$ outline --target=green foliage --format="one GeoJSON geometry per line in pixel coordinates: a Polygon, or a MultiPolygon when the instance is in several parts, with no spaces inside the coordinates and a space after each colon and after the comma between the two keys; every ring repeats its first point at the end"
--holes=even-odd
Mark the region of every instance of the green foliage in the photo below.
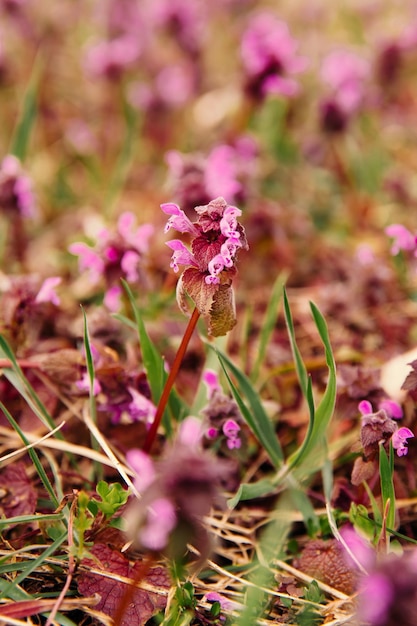
{"type": "Polygon", "coordinates": [[[225,374],[233,395],[245,420],[251,429],[253,433],[267,452],[273,465],[277,468],[281,466],[283,459],[283,453],[275,432],[272,422],[266,413],[259,395],[254,388],[249,378],[238,368],[234,364],[226,355],[219,350],[216,350],[218,355],[219,360],[225,374]],[[242,396],[247,398],[249,409],[243,401],[242,396]],[[231,375],[236,379],[238,386],[237,388],[232,380],[231,375]]]}
{"type": "MultiPolygon", "coordinates": [[[[153,402],[157,405],[161,396],[166,381],[168,376],[165,370],[164,360],[161,356],[157,348],[147,333],[141,312],[135,300],[135,298],[128,284],[123,279],[122,282],[126,292],[134,314],[142,356],[143,363],[151,390],[153,402]]],[[[168,402],[168,410],[165,411],[162,422],[168,436],[172,434],[172,420],[179,421],[189,414],[188,408],[185,402],[180,398],[174,389],[170,394],[168,402]]]]}
{"type": "MultiPolygon", "coordinates": [[[[309,604],[302,606],[302,608],[295,617],[298,626],[313,626],[322,624],[322,618],[316,607],[309,604]]],[[[304,599],[316,604],[321,603],[326,599],[315,580],[314,580],[305,588],[304,599]]]]}
{"type": "Polygon", "coordinates": [[[39,54],[34,61],[31,78],[23,99],[21,110],[15,129],[10,150],[10,152],[23,161],[26,155],[31,135],[37,114],[37,102],[42,66],[43,62],[39,54]]]}
{"type": "Polygon", "coordinates": [[[102,480],[97,483],[96,490],[101,499],[102,500],[93,499],[93,501],[106,518],[110,518],[128,501],[128,492],[122,487],[120,483],[113,483],[109,484],[102,480]]]}

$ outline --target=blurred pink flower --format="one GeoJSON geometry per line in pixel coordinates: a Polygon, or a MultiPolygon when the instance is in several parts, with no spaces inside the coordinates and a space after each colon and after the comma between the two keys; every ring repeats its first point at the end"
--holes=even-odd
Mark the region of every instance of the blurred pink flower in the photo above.
{"type": "Polygon", "coordinates": [[[298,94],[300,89],[299,84],[292,76],[303,71],[307,65],[307,59],[297,55],[298,43],[291,35],[287,24],[277,18],[274,14],[265,11],[253,17],[242,37],[241,44],[241,54],[243,63],[247,76],[246,90],[251,95],[258,99],[269,93],[275,93],[287,97],[292,97],[298,94]]]}
{"type": "Polygon", "coordinates": [[[87,73],[94,78],[99,77],[103,77],[111,79],[117,79],[137,61],[141,53],[141,49],[139,36],[125,35],[109,40],[102,41],[92,46],[87,50],[84,63],[87,73]]]}
{"type": "Polygon", "coordinates": [[[5,211],[11,215],[17,212],[23,217],[28,218],[35,217],[37,211],[30,178],[24,172],[21,163],[16,156],[10,154],[4,157],[0,165],[0,211],[5,211]]]}
{"type": "Polygon", "coordinates": [[[56,293],[55,289],[62,281],[62,277],[50,277],[45,279],[41,286],[39,291],[35,299],[36,303],[46,302],[50,302],[57,306],[60,304],[60,299],[56,293]]]}
{"type": "Polygon", "coordinates": [[[70,245],[68,249],[73,254],[79,257],[79,272],[88,271],[90,276],[90,281],[95,284],[104,278],[106,289],[104,303],[112,311],[116,311],[120,308],[121,300],[120,278],[124,278],[129,282],[139,282],[141,278],[140,268],[143,256],[148,251],[149,245],[149,240],[155,228],[150,224],[144,224],[136,228],[134,214],[130,212],[124,212],[119,216],[116,233],[104,228],[98,235],[96,244],[94,248],[82,242],[76,242],[70,245]]]}
{"type": "Polygon", "coordinates": [[[391,249],[391,253],[393,256],[398,254],[401,250],[407,251],[416,249],[416,236],[411,233],[407,228],[400,224],[393,224],[385,228],[385,232],[389,237],[393,238],[391,249]]]}
{"type": "Polygon", "coordinates": [[[346,50],[335,50],[326,57],[322,63],[320,75],[323,81],[328,84],[332,91],[332,96],[344,113],[349,115],[356,111],[364,98],[366,86],[366,82],[370,75],[370,65],[365,59],[350,51],[346,50]]]}

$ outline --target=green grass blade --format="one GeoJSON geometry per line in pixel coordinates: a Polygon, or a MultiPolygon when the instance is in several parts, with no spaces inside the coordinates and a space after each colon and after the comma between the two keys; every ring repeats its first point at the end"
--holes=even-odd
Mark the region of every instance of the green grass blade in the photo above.
{"type": "Polygon", "coordinates": [[[271,480],[263,479],[253,483],[246,484],[242,483],[239,487],[237,493],[227,501],[228,507],[231,509],[235,508],[240,501],[262,497],[273,493],[276,489],[276,485],[271,480]]]}
{"type": "Polygon", "coordinates": [[[327,325],[322,315],[314,304],[310,303],[312,314],[321,339],[325,349],[325,355],[329,373],[326,389],[320,403],[315,410],[314,419],[300,448],[293,456],[290,461],[291,467],[303,465],[303,472],[312,473],[321,467],[325,461],[326,445],[326,432],[331,419],[333,415],[336,397],[336,368],[332,350],[328,333],[327,325]]]}
{"type": "Polygon", "coordinates": [[[28,562],[20,574],[13,579],[13,581],[3,588],[3,593],[5,597],[11,597],[11,595],[20,583],[39,567],[42,565],[45,560],[55,553],[68,537],[67,531],[66,531],[43,551],[41,555],[37,558],[28,562]]]}
{"type": "MultiPolygon", "coordinates": [[[[19,393],[26,401],[35,414],[42,422],[46,426],[54,431],[56,425],[54,421],[31,385],[25,376],[18,363],[13,352],[4,337],[0,335],[0,356],[11,361],[12,368],[2,368],[3,374],[16,389],[19,393]]],[[[57,438],[64,439],[61,433],[57,431],[57,438]]]]}
{"type": "MultiPolygon", "coordinates": [[[[55,508],[59,507],[59,500],[50,481],[34,448],[32,447],[27,450],[28,453],[37,471],[39,476],[47,491],[55,508]]],[[[11,425],[13,429],[17,432],[25,446],[30,444],[25,435],[18,424],[3,403],[0,400],[0,408],[11,425]]]]}
{"type": "Polygon", "coordinates": [[[125,136],[116,162],[113,171],[109,184],[107,195],[105,201],[105,210],[109,213],[114,206],[124,186],[131,167],[133,162],[135,147],[138,142],[138,112],[125,101],[123,104],[123,110],[125,121],[125,136]]]}
{"type": "MultiPolygon", "coordinates": [[[[143,363],[147,376],[154,404],[157,405],[161,396],[167,377],[164,365],[164,360],[148,335],[143,319],[132,292],[127,282],[122,279],[122,283],[127,294],[133,311],[136,323],[143,363]]],[[[171,422],[169,415],[177,421],[182,420],[189,412],[187,405],[181,400],[175,390],[172,389],[168,403],[168,411],[164,412],[163,424],[168,435],[172,432],[171,422]]]]}
{"type": "Polygon", "coordinates": [[[238,405],[243,417],[255,436],[266,451],[275,468],[279,468],[282,464],[284,459],[282,450],[273,426],[271,421],[265,411],[259,396],[253,387],[248,377],[236,367],[228,357],[215,347],[219,360],[227,379],[233,395],[238,405]],[[241,393],[248,400],[250,410],[243,401],[241,393]],[[236,380],[240,390],[235,386],[231,378],[230,373],[236,380]]]}
{"type": "Polygon", "coordinates": [[[301,389],[305,398],[307,398],[308,392],[308,381],[309,377],[300,352],[297,345],[295,337],[295,331],[291,312],[285,288],[284,287],[283,294],[284,308],[285,318],[289,336],[293,356],[297,374],[301,389]]]}
{"type": "Polygon", "coordinates": [[[41,67],[42,63],[41,58],[38,54],[35,60],[30,81],[23,99],[22,107],[12,139],[10,152],[23,161],[26,155],[32,130],[37,116],[37,96],[41,73],[41,67]]]}
{"type": "Polygon", "coordinates": [[[98,422],[97,421],[96,406],[94,391],[95,372],[90,340],[87,321],[87,317],[84,309],[82,309],[83,314],[84,326],[84,347],[85,351],[86,361],[87,370],[89,378],[89,387],[90,409],[90,415],[94,423],[98,422]]]}
{"type": "MultiPolygon", "coordinates": [[[[395,524],[395,493],[393,481],[393,473],[391,467],[391,462],[383,446],[379,445],[379,468],[380,474],[381,492],[383,504],[383,511],[385,511],[386,504],[389,500],[390,504],[386,522],[386,526],[389,528],[394,528],[395,524]]],[[[393,456],[393,452],[391,448],[390,452],[390,456],[393,456]]]]}
{"type": "Polygon", "coordinates": [[[279,305],[281,300],[286,276],[279,275],[273,287],[270,300],[261,326],[257,355],[251,374],[251,379],[254,384],[258,380],[260,368],[264,360],[267,346],[272,334],[277,318],[279,305]]]}
{"type": "MultiPolygon", "coordinates": [[[[87,370],[89,379],[89,400],[90,416],[93,424],[97,425],[97,412],[96,401],[94,393],[95,371],[90,339],[88,328],[87,317],[84,309],[82,308],[84,324],[84,346],[87,370]]],[[[95,477],[98,481],[103,478],[104,469],[101,463],[94,461],[95,477]]],[[[100,451],[100,445],[92,433],[91,436],[91,443],[92,447],[96,452],[100,451]]]]}

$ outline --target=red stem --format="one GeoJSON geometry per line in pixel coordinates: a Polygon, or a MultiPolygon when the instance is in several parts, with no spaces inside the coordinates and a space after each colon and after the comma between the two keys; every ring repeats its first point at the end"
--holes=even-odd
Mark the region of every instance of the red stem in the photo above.
{"type": "Polygon", "coordinates": [[[190,319],[179,347],[159,401],[154,420],[149,431],[148,432],[143,449],[146,453],[150,453],[153,444],[169,398],[170,393],[176,378],[185,354],[188,345],[201,313],[195,308],[190,319]]]}

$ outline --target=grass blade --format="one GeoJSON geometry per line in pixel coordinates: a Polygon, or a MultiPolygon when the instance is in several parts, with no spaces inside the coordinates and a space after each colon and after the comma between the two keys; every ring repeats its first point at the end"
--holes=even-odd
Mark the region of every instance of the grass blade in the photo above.
{"type": "Polygon", "coordinates": [[[10,152],[23,161],[26,155],[32,130],[37,116],[37,97],[41,71],[41,66],[42,62],[39,55],[35,59],[30,81],[23,99],[21,112],[13,135],[10,152]]]}
{"type": "Polygon", "coordinates": [[[219,360],[227,379],[233,395],[238,405],[244,419],[268,454],[275,468],[279,468],[282,464],[284,459],[282,450],[273,426],[271,421],[265,411],[258,394],[254,389],[251,382],[247,376],[237,368],[227,356],[215,347],[219,360]],[[240,390],[235,386],[230,376],[231,373],[236,380],[240,390]],[[249,403],[250,410],[243,401],[240,391],[249,403]]]}
{"type": "MultiPolygon", "coordinates": [[[[164,360],[148,335],[143,319],[132,292],[126,281],[121,280],[128,296],[135,318],[144,368],[146,372],[152,395],[152,400],[157,406],[168,376],[165,370],[164,364],[164,360]]],[[[168,408],[172,418],[179,422],[189,413],[188,408],[184,402],[180,399],[175,390],[171,390],[170,397],[168,403],[168,408]]],[[[168,435],[172,433],[171,421],[167,411],[165,411],[163,419],[163,424],[168,435]]]]}
{"type": "MultiPolygon", "coordinates": [[[[321,339],[325,349],[325,355],[329,373],[328,382],[323,396],[314,413],[314,419],[310,422],[310,426],[302,445],[290,460],[291,467],[299,466],[303,465],[302,471],[311,474],[321,467],[325,461],[326,439],[326,432],[334,410],[336,395],[336,368],[332,350],[328,333],[327,325],[322,315],[314,304],[310,303],[312,314],[321,339]]],[[[307,384],[307,395],[312,397],[311,384],[307,384]]]]}
{"type": "MultiPolygon", "coordinates": [[[[39,476],[47,491],[55,508],[59,507],[59,500],[50,481],[34,448],[28,448],[27,452],[29,455],[37,471],[39,476]]],[[[18,424],[3,403],[0,400],[0,408],[11,425],[14,430],[18,433],[25,446],[28,446],[30,443],[18,424]]]]}
{"type": "MultiPolygon", "coordinates": [[[[46,426],[52,430],[57,426],[54,421],[31,385],[25,376],[18,363],[13,352],[4,337],[0,335],[0,355],[11,362],[13,368],[3,368],[2,372],[4,375],[26,401],[35,414],[42,422],[46,426]]],[[[56,437],[63,439],[62,434],[58,432],[56,437]]]]}
{"type": "Polygon", "coordinates": [[[284,282],[285,284],[286,276],[279,275],[273,287],[271,295],[262,325],[261,326],[257,355],[251,374],[251,379],[254,384],[258,380],[260,368],[264,360],[267,346],[274,328],[277,319],[278,309],[282,297],[284,282]]]}

